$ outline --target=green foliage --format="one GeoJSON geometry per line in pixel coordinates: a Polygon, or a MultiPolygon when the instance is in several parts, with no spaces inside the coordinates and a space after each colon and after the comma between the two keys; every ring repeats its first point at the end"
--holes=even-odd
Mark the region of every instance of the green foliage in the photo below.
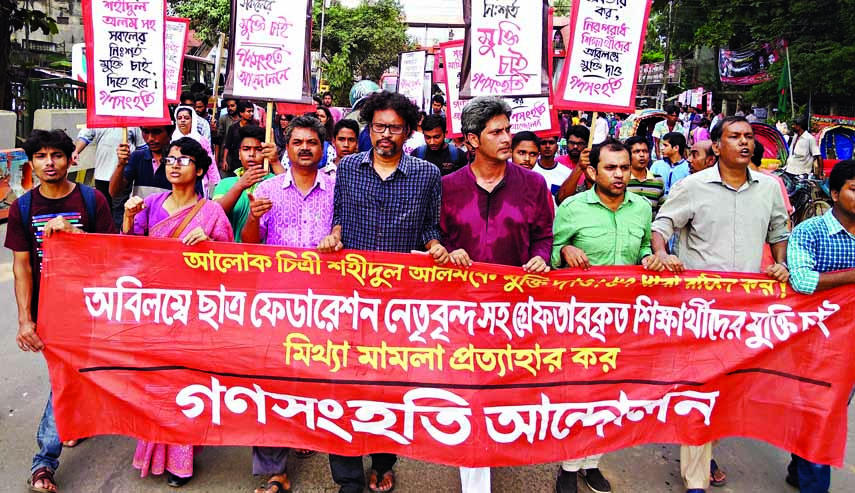
{"type": "Polygon", "coordinates": [[[570,14],[570,10],[571,4],[570,0],[554,0],[553,4],[554,10],[554,16],[567,16],[570,14]]]}
{"type": "MultiPolygon", "coordinates": [[[[397,64],[398,54],[412,47],[406,33],[406,26],[403,22],[402,8],[397,0],[378,0],[370,2],[364,1],[355,8],[346,8],[336,3],[326,10],[322,59],[324,78],[328,80],[336,101],[346,101],[348,92],[355,80],[369,79],[379,83],[379,79],[388,68],[397,64]]],[[[315,0],[314,9],[314,27],[312,46],[313,50],[319,49],[322,6],[322,0],[315,0]]]]}
{"type": "Polygon", "coordinates": [[[195,30],[198,38],[203,39],[211,45],[216,46],[219,34],[229,32],[231,0],[169,0],[169,5],[176,16],[191,19],[191,28],[195,30]]]}

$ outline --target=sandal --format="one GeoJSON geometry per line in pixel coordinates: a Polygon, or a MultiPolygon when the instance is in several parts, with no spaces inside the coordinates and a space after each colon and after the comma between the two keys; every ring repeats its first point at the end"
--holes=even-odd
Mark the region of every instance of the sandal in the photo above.
{"type": "Polygon", "coordinates": [[[53,493],[57,492],[57,486],[54,477],[53,471],[46,467],[42,467],[34,471],[30,479],[28,479],[27,483],[31,491],[42,493],[53,493]],[[40,480],[42,484],[47,483],[50,487],[39,487],[35,486],[40,480]]]}
{"type": "Polygon", "coordinates": [[[285,488],[282,482],[274,480],[273,478],[279,476],[285,477],[285,475],[274,475],[266,484],[256,489],[254,493],[291,493],[290,485],[289,483],[289,488],[285,488]],[[275,486],[276,490],[272,490],[275,486]]]}
{"type": "Polygon", "coordinates": [[[69,440],[62,443],[63,447],[68,448],[73,448],[80,444],[86,440],[86,438],[82,438],[74,440],[69,440]]]}
{"type": "Polygon", "coordinates": [[[727,476],[725,472],[719,468],[715,460],[711,460],[710,465],[710,485],[716,487],[720,487],[725,485],[727,481],[727,476]]]}
{"type": "Polygon", "coordinates": [[[295,449],[295,456],[301,459],[306,459],[311,457],[316,454],[316,451],[315,451],[308,449],[295,449]]]}
{"type": "Polygon", "coordinates": [[[379,483],[378,482],[378,474],[376,470],[371,470],[369,477],[369,490],[375,493],[387,493],[392,492],[395,488],[395,476],[394,471],[390,470],[383,475],[379,483]],[[388,481],[389,486],[385,488],[381,488],[381,484],[388,481]]]}

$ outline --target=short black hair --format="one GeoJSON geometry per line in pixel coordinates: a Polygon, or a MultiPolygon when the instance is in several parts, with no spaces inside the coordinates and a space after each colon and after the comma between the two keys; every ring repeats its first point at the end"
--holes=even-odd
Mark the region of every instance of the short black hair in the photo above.
{"type": "Polygon", "coordinates": [[[665,113],[668,115],[675,114],[679,114],[679,107],[672,104],[665,107],[665,113]]]}
{"type": "Polygon", "coordinates": [[[607,138],[606,140],[599,144],[592,147],[589,155],[590,165],[597,169],[600,159],[601,151],[606,150],[613,152],[618,152],[625,151],[631,158],[631,153],[627,147],[619,141],[612,138],[607,138]]]}
{"type": "Polygon", "coordinates": [[[322,94],[322,98],[327,97],[325,96],[330,96],[332,99],[332,93],[328,91],[327,91],[322,94]]]}
{"type": "Polygon", "coordinates": [[[211,159],[206,150],[195,139],[188,137],[183,137],[170,143],[167,153],[174,147],[178,147],[183,155],[191,156],[195,162],[195,166],[197,170],[202,170],[204,176],[211,164],[211,159]]]}
{"type": "Polygon", "coordinates": [[[351,129],[358,138],[360,131],[358,122],[354,120],[350,119],[342,119],[337,122],[334,127],[333,132],[333,140],[342,129],[351,129]]]}
{"type": "Polygon", "coordinates": [[[523,131],[515,134],[512,139],[511,148],[513,150],[517,148],[520,143],[525,142],[533,142],[540,151],[541,145],[541,141],[539,137],[534,133],[530,131],[523,131]]]}
{"type": "Polygon", "coordinates": [[[34,154],[46,148],[53,148],[59,150],[64,153],[67,159],[70,159],[75,147],[73,140],[62,129],[48,130],[33,130],[28,138],[22,146],[27,156],[29,161],[32,161],[34,154]]]}
{"type": "Polygon", "coordinates": [[[326,130],[324,126],[316,116],[308,115],[298,117],[291,121],[284,133],[284,139],[286,144],[290,144],[290,139],[294,129],[297,128],[306,128],[315,132],[322,144],[327,140],[326,130]]]}
{"type": "Polygon", "coordinates": [[[242,113],[243,112],[247,109],[254,108],[253,104],[247,101],[238,101],[237,104],[237,109],[238,113],[242,113]]]}
{"type": "Polygon", "coordinates": [[[686,137],[681,132],[667,132],[662,138],[663,141],[668,142],[671,146],[678,147],[681,155],[684,155],[687,147],[686,137]]]}
{"type": "Polygon", "coordinates": [[[197,93],[195,96],[195,102],[203,102],[207,106],[208,101],[208,97],[206,95],[201,93],[197,93]]]}
{"type": "Polygon", "coordinates": [[[855,159],[848,159],[837,162],[830,173],[828,183],[830,191],[840,191],[848,180],[855,178],[855,159]]]}
{"type": "Polygon", "coordinates": [[[414,104],[404,95],[383,90],[383,91],[371,93],[366,99],[361,109],[360,116],[370,126],[376,111],[391,110],[395,111],[404,122],[407,128],[407,139],[411,136],[414,130],[418,127],[419,119],[419,108],[414,104]]]}
{"type": "Polygon", "coordinates": [[[631,152],[632,147],[638,144],[643,144],[647,147],[649,152],[649,143],[645,137],[636,135],[631,137],[626,140],[624,144],[627,149],[631,152]]]}
{"type": "Polygon", "coordinates": [[[755,139],[754,146],[754,151],[751,160],[752,163],[759,167],[762,166],[762,161],[765,149],[762,143],[756,140],[755,139]]]}
{"type": "Polygon", "coordinates": [[[569,140],[569,137],[573,136],[579,138],[583,140],[587,143],[590,138],[590,130],[586,127],[582,125],[572,125],[567,128],[565,135],[565,139],[569,140]]]}
{"type": "Polygon", "coordinates": [[[195,101],[195,97],[196,97],[194,93],[190,91],[185,91],[181,93],[180,98],[179,97],[180,102],[183,102],[188,100],[195,101]]]}
{"type": "Polygon", "coordinates": [[[190,91],[198,94],[199,93],[203,93],[207,91],[208,89],[206,85],[204,83],[200,82],[194,82],[190,87],[190,91]]]}
{"type": "Polygon", "coordinates": [[[242,144],[244,139],[249,138],[254,138],[258,140],[263,143],[265,140],[266,134],[265,129],[259,126],[255,125],[246,125],[239,128],[238,131],[238,138],[239,136],[238,144],[239,148],[242,144]]]}
{"type": "Polygon", "coordinates": [[[422,131],[428,131],[433,130],[439,128],[445,133],[446,129],[446,119],[439,115],[429,115],[423,118],[422,125],[422,131]]]}
{"type": "Polygon", "coordinates": [[[720,142],[725,126],[738,122],[742,122],[750,124],[746,118],[742,116],[728,116],[718,122],[710,131],[710,137],[713,142],[720,142]]]}
{"type": "Polygon", "coordinates": [[[445,100],[442,95],[436,94],[438,95],[434,95],[431,100],[431,103],[437,102],[441,104],[441,105],[445,105],[445,100]]]}

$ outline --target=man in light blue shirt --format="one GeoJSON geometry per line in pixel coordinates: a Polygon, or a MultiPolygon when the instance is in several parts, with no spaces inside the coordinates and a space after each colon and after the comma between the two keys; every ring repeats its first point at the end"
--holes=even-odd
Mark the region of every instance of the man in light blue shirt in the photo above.
{"type": "Polygon", "coordinates": [[[654,174],[661,176],[665,183],[665,196],[669,194],[671,188],[678,182],[690,174],[689,162],[684,157],[687,146],[685,137],[682,133],[676,132],[669,132],[663,136],[660,142],[660,153],[662,159],[655,161],[649,170],[654,174]]]}

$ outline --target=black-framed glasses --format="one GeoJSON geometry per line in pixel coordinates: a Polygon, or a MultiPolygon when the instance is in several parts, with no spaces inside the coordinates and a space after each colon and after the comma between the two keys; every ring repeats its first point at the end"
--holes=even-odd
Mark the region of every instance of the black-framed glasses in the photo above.
{"type": "Polygon", "coordinates": [[[405,125],[389,124],[385,124],[371,122],[371,130],[376,133],[381,134],[385,132],[387,128],[392,135],[399,135],[403,133],[406,127],[405,125]]]}
{"type": "Polygon", "coordinates": [[[181,156],[177,157],[173,156],[168,156],[164,158],[164,163],[168,166],[172,166],[177,165],[181,167],[185,167],[195,165],[195,161],[193,158],[186,156],[181,156]]]}

